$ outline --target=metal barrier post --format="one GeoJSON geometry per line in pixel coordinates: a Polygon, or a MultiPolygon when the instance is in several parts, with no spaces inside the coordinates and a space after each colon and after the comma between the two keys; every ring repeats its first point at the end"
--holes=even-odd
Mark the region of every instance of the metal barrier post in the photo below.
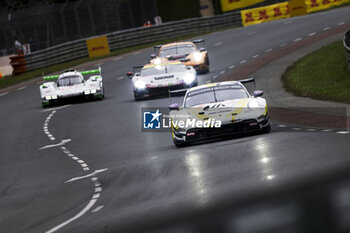
{"type": "Polygon", "coordinates": [[[344,43],[344,47],[346,51],[347,57],[347,62],[349,71],[350,69],[350,29],[345,35],[343,43],[344,43]]]}
{"type": "Polygon", "coordinates": [[[81,37],[81,26],[79,16],[78,8],[82,0],[79,0],[74,9],[76,20],[76,21],[78,32],[79,37],[81,37]]]}

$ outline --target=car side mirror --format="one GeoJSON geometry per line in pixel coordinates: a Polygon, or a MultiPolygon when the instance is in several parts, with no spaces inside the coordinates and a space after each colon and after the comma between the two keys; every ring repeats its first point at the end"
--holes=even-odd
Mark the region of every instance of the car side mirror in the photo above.
{"type": "Polygon", "coordinates": [[[132,72],[128,72],[126,73],[127,77],[131,79],[133,74],[132,72]]]}
{"type": "Polygon", "coordinates": [[[156,54],[151,54],[150,57],[151,59],[155,59],[156,58],[156,54]]]}
{"type": "Polygon", "coordinates": [[[253,93],[253,94],[255,98],[258,97],[263,96],[264,92],[261,90],[255,90],[253,93]]]}
{"type": "Polygon", "coordinates": [[[172,104],[169,106],[170,111],[171,110],[179,110],[179,105],[176,103],[172,104]]]}
{"type": "Polygon", "coordinates": [[[200,48],[200,52],[202,52],[206,51],[206,48],[200,48]]]}

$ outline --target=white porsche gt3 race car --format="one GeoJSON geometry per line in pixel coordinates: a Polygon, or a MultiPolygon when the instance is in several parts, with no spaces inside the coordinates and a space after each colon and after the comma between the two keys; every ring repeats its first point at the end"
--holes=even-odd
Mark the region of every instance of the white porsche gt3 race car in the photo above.
{"type": "Polygon", "coordinates": [[[142,68],[140,72],[135,73],[133,77],[133,72],[128,72],[127,76],[132,79],[133,88],[134,96],[135,100],[138,100],[155,95],[166,94],[168,95],[169,90],[181,89],[196,86],[198,85],[196,70],[191,66],[186,66],[177,60],[173,62],[168,62],[157,64],[149,64],[142,67],[134,67],[134,69],[142,68]]]}
{"type": "Polygon", "coordinates": [[[263,91],[259,90],[254,91],[254,95],[252,97],[242,83],[254,82],[254,78],[238,81],[231,81],[207,84],[185,90],[172,91],[171,93],[186,91],[182,107],[177,104],[170,105],[170,111],[169,116],[171,120],[171,128],[173,141],[176,146],[184,145],[196,141],[244,132],[257,131],[269,132],[271,128],[268,113],[266,99],[259,97],[263,95],[263,91]]]}
{"type": "Polygon", "coordinates": [[[101,68],[95,70],[89,70],[80,72],[75,70],[66,70],[63,74],[59,75],[47,76],[43,78],[45,81],[50,80],[56,80],[43,83],[40,87],[40,91],[42,102],[42,106],[45,107],[59,102],[66,99],[71,98],[82,97],[86,99],[104,99],[104,91],[102,78],[101,73],[101,68]],[[94,75],[85,80],[83,75],[94,75]]]}

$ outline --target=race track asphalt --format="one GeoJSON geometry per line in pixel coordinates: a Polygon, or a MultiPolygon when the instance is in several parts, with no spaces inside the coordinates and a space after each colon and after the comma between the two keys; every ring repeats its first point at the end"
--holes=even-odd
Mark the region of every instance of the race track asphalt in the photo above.
{"type": "MultiPolygon", "coordinates": [[[[324,129],[310,129],[306,127],[296,130],[280,122],[273,122],[272,133],[229,138],[182,148],[173,147],[170,132],[141,133],[141,107],[165,107],[174,102],[181,103],[182,98],[161,98],[135,102],[133,98],[131,83],[124,75],[135,65],[143,65],[151,53],[149,49],[103,63],[102,70],[107,97],[102,101],[75,103],[54,109],[41,109],[38,86],[31,86],[0,96],[0,188],[0,231],[8,233],[31,232],[121,232],[136,225],[166,217],[180,215],[194,209],[203,208],[249,192],[257,192],[328,169],[350,162],[349,134],[323,131],[324,129]],[[39,149],[49,145],[53,147],[39,149]]],[[[211,63],[211,70],[209,74],[199,76],[200,83],[217,81],[224,75],[251,60],[295,42],[350,22],[350,7],[247,27],[218,32],[204,36],[211,63]]]]}

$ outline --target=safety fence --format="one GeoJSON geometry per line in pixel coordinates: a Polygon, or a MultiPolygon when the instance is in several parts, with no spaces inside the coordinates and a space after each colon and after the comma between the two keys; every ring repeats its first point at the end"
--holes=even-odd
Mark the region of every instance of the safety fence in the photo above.
{"type": "MultiPolygon", "coordinates": [[[[115,50],[132,46],[150,43],[196,33],[202,33],[222,28],[233,26],[241,26],[241,19],[239,11],[215,16],[189,19],[171,22],[149,27],[141,27],[132,29],[124,30],[106,34],[108,41],[108,46],[110,50],[115,50]]],[[[87,45],[88,38],[74,41],[54,46],[49,48],[34,52],[28,55],[25,55],[25,62],[26,70],[29,71],[43,67],[61,63],[89,56],[89,51],[87,45]]],[[[92,50],[104,47],[96,45],[92,50]]]]}
{"type": "Polygon", "coordinates": [[[345,35],[343,43],[344,43],[344,46],[346,51],[347,59],[348,68],[350,71],[350,29],[345,35]]]}
{"type": "Polygon", "coordinates": [[[288,18],[296,16],[303,15],[313,12],[328,9],[335,6],[348,2],[350,2],[350,0],[292,0],[290,1],[261,7],[244,10],[241,11],[242,23],[245,26],[261,23],[284,18],[288,18]]]}

